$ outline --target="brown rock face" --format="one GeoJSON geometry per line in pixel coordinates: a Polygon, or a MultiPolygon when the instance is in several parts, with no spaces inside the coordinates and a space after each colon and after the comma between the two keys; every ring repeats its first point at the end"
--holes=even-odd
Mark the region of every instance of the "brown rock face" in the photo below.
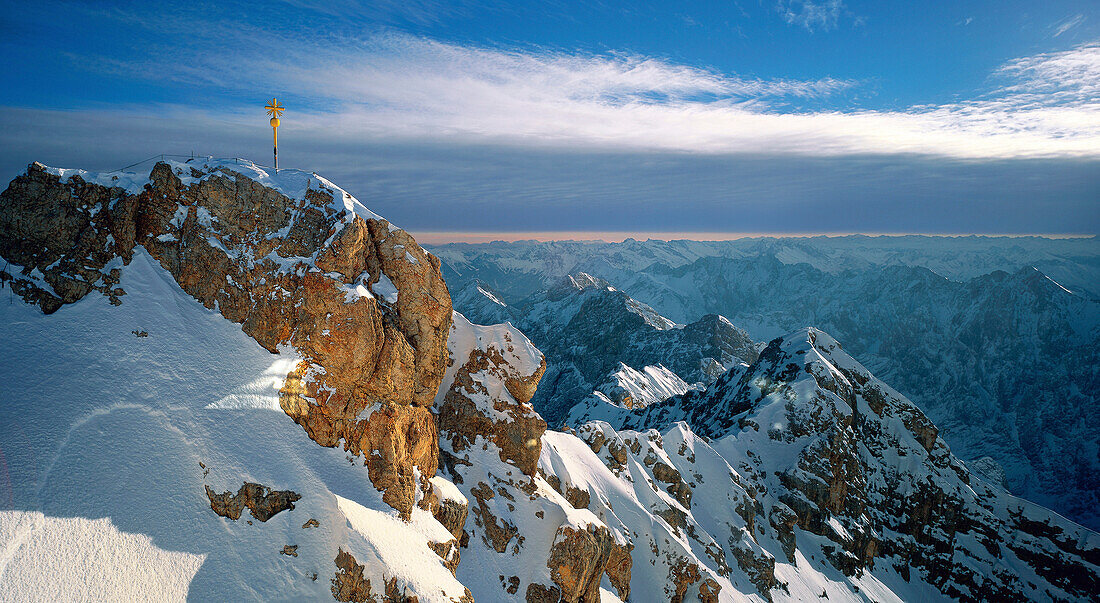
{"type": "Polygon", "coordinates": [[[124,291],[117,287],[120,271],[106,268],[111,259],[121,255],[128,262],[133,245],[133,201],[123,188],[109,188],[85,182],[78,174],[62,185],[59,177],[47,173],[45,166],[35,162],[29,166],[26,175],[16,178],[0,196],[0,255],[5,261],[5,269],[0,272],[0,280],[9,281],[14,291],[26,301],[39,305],[46,314],[54,312],[64,304],[76,301],[97,289],[117,304],[124,291]],[[23,267],[18,273],[7,262],[23,267]],[[32,276],[36,270],[42,276],[37,279],[32,276]]]}
{"type": "Polygon", "coordinates": [[[633,564],[631,555],[632,545],[628,544],[624,546],[614,544],[611,549],[605,570],[608,579],[619,595],[620,599],[625,601],[629,599],[631,574],[633,564]]]}
{"type": "Polygon", "coordinates": [[[171,273],[182,289],[208,308],[216,309],[270,351],[291,345],[304,359],[288,378],[280,397],[282,408],[322,446],[336,446],[342,439],[348,452],[365,455],[371,481],[384,493],[384,500],[407,516],[416,498],[415,466],[422,477],[434,476],[438,462],[438,434],[430,409],[446,367],[446,342],[451,322],[451,302],[436,259],[422,250],[409,235],[354,204],[350,196],[317,176],[288,170],[271,180],[281,186],[302,187],[301,198],[292,198],[246,175],[252,167],[200,164],[186,166],[157,163],[141,193],[90,183],[78,175],[64,179],[35,163],[0,195],[0,256],[12,264],[0,273],[15,292],[49,313],[96,290],[121,304],[120,273],[112,259],[128,263],[139,245],[171,273]]]}
{"type": "Polygon", "coordinates": [[[229,491],[219,494],[206,485],[206,493],[210,501],[211,509],[217,514],[233,520],[238,520],[242,513],[243,509],[247,507],[253,517],[261,522],[265,522],[280,511],[294,509],[294,502],[300,500],[301,496],[293,491],[275,491],[261,484],[245,482],[235,495],[229,491]]]}
{"type": "MultiPolygon", "coordinates": [[[[419,603],[419,597],[408,594],[401,588],[396,577],[382,580],[382,588],[378,591],[372,592],[371,580],[364,577],[364,566],[358,563],[352,554],[340,549],[335,559],[337,570],[331,581],[331,592],[336,601],[362,603],[419,603]]],[[[457,603],[473,603],[472,595],[467,591],[457,603]]]]}
{"type": "Polygon", "coordinates": [[[599,584],[609,559],[616,548],[614,539],[606,527],[589,525],[586,530],[577,530],[567,526],[559,528],[547,564],[550,569],[551,578],[560,591],[561,601],[588,603],[596,603],[600,601],[599,584]]]}
{"type": "Polygon", "coordinates": [[[376,601],[372,595],[370,580],[364,578],[364,565],[358,564],[353,555],[340,549],[334,561],[338,569],[333,579],[331,589],[333,596],[337,601],[352,602],[359,602],[376,601]]]}
{"type": "Polygon", "coordinates": [[[464,532],[464,528],[468,514],[468,505],[460,504],[455,501],[446,500],[441,502],[433,511],[435,518],[453,535],[458,539],[462,539],[464,532]]]}
{"type": "Polygon", "coordinates": [[[444,438],[450,441],[452,451],[459,452],[466,450],[479,436],[498,445],[500,460],[516,465],[525,475],[534,477],[541,448],[541,437],[546,429],[546,422],[534,411],[529,402],[546,368],[545,360],[539,352],[536,365],[528,357],[522,367],[512,360],[518,357],[516,346],[530,345],[525,341],[512,341],[512,331],[500,328],[502,341],[477,346],[465,336],[484,328],[473,325],[460,315],[456,315],[451,338],[452,353],[460,356],[451,362],[463,362],[454,374],[452,383],[438,406],[439,427],[444,438]],[[504,391],[489,391],[496,385],[503,385],[504,391]]]}

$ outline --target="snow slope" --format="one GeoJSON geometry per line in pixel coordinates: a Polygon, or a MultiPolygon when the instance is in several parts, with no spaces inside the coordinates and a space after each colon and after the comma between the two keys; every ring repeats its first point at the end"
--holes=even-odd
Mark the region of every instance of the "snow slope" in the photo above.
{"type": "Polygon", "coordinates": [[[7,356],[0,391],[0,446],[8,480],[0,485],[0,601],[67,600],[79,593],[91,600],[331,600],[330,582],[338,549],[349,551],[371,572],[397,577],[424,601],[462,597],[464,589],[425,543],[451,537],[429,513],[417,509],[411,523],[401,522],[367,478],[367,469],[337,449],[320,447],[278,407],[277,394],[288,368],[298,360],[292,353],[269,354],[235,325],[190,297],[140,248],[131,264],[121,269],[126,301],[115,308],[101,295],[91,295],[46,317],[37,307],[18,302],[0,304],[0,349],[18,351],[7,356]],[[203,487],[235,492],[245,480],[302,495],[294,509],[282,511],[266,522],[252,521],[248,511],[236,522],[213,513],[203,487]],[[280,554],[285,545],[297,545],[297,557],[280,554]],[[317,528],[301,527],[311,518],[319,521],[317,528]]]}

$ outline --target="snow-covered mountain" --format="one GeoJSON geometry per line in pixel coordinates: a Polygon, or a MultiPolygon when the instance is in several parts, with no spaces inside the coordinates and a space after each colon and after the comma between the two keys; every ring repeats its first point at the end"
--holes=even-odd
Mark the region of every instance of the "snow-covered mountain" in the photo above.
{"type": "Polygon", "coordinates": [[[443,374],[451,309],[436,261],[410,239],[322,177],[293,170],[272,174],[250,164],[199,161],[157,164],[150,174],[95,174],[33,165],[0,195],[0,280],[6,289],[0,345],[6,351],[0,402],[0,601],[141,600],[363,600],[363,593],[407,592],[427,601],[469,601],[469,592],[447,567],[457,560],[457,539],[434,518],[450,485],[435,477],[438,452],[436,423],[430,409],[443,374]]]}
{"type": "MultiPolygon", "coordinates": [[[[838,274],[846,270],[861,271],[893,266],[920,266],[953,280],[963,281],[999,270],[1010,272],[1034,266],[1074,292],[1093,299],[1100,298],[1100,237],[1057,239],[1038,237],[954,236],[876,236],[852,235],[842,236],[744,238],[730,241],[646,240],[627,239],[619,244],[599,241],[499,241],[483,244],[458,243],[426,247],[443,260],[445,279],[454,286],[476,278],[512,300],[519,300],[570,274],[583,271],[615,283],[625,283],[630,276],[651,267],[679,268],[704,258],[753,259],[767,255],[785,264],[808,264],[825,273],[838,274]]],[[[689,307],[687,315],[678,314],[677,309],[648,302],[670,317],[682,321],[695,314],[689,307]]]]}
{"type": "MultiPolygon", "coordinates": [[[[92,174],[33,165],[0,195],[0,280],[11,299],[0,305],[0,346],[9,351],[0,390],[0,599],[7,601],[109,600],[372,601],[734,601],[1091,600],[1100,587],[1100,536],[973,475],[936,434],[936,428],[913,404],[875,378],[821,330],[803,329],[770,343],[750,364],[735,363],[705,390],[693,389],[660,364],[613,365],[597,389],[619,413],[551,432],[531,403],[550,371],[543,353],[513,324],[476,325],[454,311],[436,257],[323,177],[289,169],[273,175],[254,165],[203,160],[156,165],[150,174],[92,174]]],[[[579,279],[573,291],[531,306],[545,320],[583,298],[563,333],[594,303],[627,309],[592,314],[591,321],[616,317],[655,342],[685,330],[594,279],[579,279]]],[[[700,345],[675,339],[685,358],[698,360],[700,345]]]]}
{"type": "Polygon", "coordinates": [[[476,281],[468,283],[454,295],[463,310],[476,322],[491,323],[507,320],[521,329],[546,354],[548,369],[533,402],[536,408],[552,425],[558,423],[572,406],[601,386],[625,375],[624,370],[646,372],[648,367],[662,366],[671,376],[662,377],[673,390],[680,387],[674,381],[707,384],[734,365],[756,359],[757,346],[747,334],[720,315],[711,314],[685,325],[675,323],[602,280],[585,273],[577,273],[512,305],[507,305],[490,289],[476,281]]]}
{"type": "MultiPolygon", "coordinates": [[[[1100,521],[1100,383],[1095,370],[1100,364],[1100,302],[1094,292],[1100,239],[1069,239],[965,237],[819,237],[806,239],[759,239],[718,243],[646,241],[617,244],[562,242],[447,246],[433,249],[445,260],[444,274],[453,288],[471,275],[483,279],[482,288],[507,291],[487,276],[511,277],[518,283],[555,278],[558,269],[589,271],[671,319],[714,313],[724,316],[762,342],[810,324],[835,334],[857,358],[927,412],[959,457],[1005,474],[1010,490],[1095,528],[1100,521]]],[[[467,300],[457,300],[456,309],[467,311],[467,300]]],[[[506,292],[497,298],[509,304],[506,292]]]]}
{"type": "MultiPolygon", "coordinates": [[[[568,468],[569,486],[584,489],[603,517],[623,522],[628,532],[641,533],[618,489],[655,490],[662,495],[643,503],[673,528],[674,537],[695,554],[691,561],[724,588],[774,599],[863,598],[876,601],[957,599],[968,601],[1089,599],[1100,585],[1096,554],[1099,535],[976,477],[950,451],[931,422],[915,406],[856,362],[828,335],[811,327],[772,341],[752,366],[733,370],[709,388],[578,427],[578,433],[619,481],[589,477],[597,471],[568,468]]],[[[543,449],[547,465],[562,475],[552,447],[543,449]]]]}

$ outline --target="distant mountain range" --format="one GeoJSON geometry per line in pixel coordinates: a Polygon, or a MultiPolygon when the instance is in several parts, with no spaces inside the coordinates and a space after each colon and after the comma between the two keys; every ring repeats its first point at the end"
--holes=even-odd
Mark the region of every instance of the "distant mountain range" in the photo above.
{"type": "MultiPolygon", "coordinates": [[[[491,290],[501,304],[512,304],[558,282],[564,275],[584,271],[674,321],[718,313],[760,342],[812,324],[844,340],[847,351],[925,410],[942,429],[944,438],[959,457],[1003,480],[1011,491],[1052,508],[1093,528],[1100,527],[1100,307],[1094,292],[1100,282],[1100,239],[1063,239],[988,237],[853,237],[758,239],[725,242],[631,241],[615,244],[581,242],[457,244],[431,248],[444,261],[443,273],[452,291],[491,290]]],[[[455,308],[476,315],[485,297],[455,295],[455,308]]],[[[562,400],[547,415],[558,417],[562,400]]],[[[556,351],[549,347],[546,354],[553,363],[556,351]]]]}
{"type": "Polygon", "coordinates": [[[454,294],[474,321],[488,324],[508,321],[520,328],[547,356],[547,370],[531,403],[553,425],[559,424],[572,405],[617,376],[659,364],[687,383],[707,384],[736,364],[753,361],[757,354],[756,345],[748,334],[719,315],[710,314],[686,325],[677,324],[602,280],[583,273],[579,273],[512,305],[506,305],[491,290],[475,281],[468,283],[454,294]]]}

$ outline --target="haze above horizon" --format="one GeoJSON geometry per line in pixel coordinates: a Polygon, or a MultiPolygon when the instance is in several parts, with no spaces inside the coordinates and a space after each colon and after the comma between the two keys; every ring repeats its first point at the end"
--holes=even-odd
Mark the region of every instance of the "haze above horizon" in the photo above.
{"type": "Polygon", "coordinates": [[[482,244],[486,243],[531,241],[542,242],[588,242],[621,243],[629,239],[640,241],[652,240],[667,241],[681,240],[707,242],[770,238],[776,239],[826,237],[830,238],[857,237],[879,238],[928,237],[960,238],[966,237],[1003,238],[1027,238],[1072,239],[1099,238],[1100,235],[1048,233],[913,233],[817,232],[801,233],[779,232],[762,233],[728,232],[642,232],[620,231],[616,232],[584,231],[549,231],[539,232],[525,231],[503,232],[438,232],[410,231],[419,243],[430,246],[457,243],[482,244]]]}

